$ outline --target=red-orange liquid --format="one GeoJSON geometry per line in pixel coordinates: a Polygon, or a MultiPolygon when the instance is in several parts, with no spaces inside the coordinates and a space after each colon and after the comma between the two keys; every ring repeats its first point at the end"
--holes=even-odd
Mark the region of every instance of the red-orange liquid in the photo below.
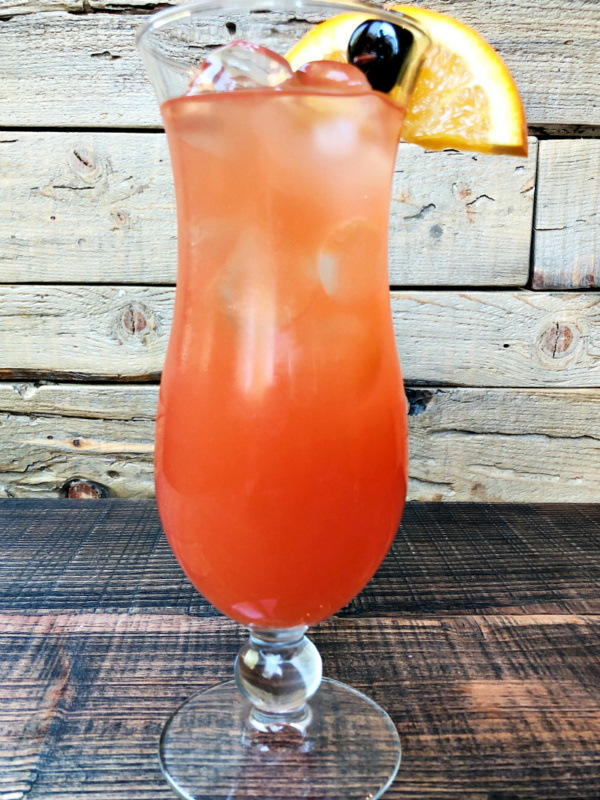
{"type": "Polygon", "coordinates": [[[403,510],[407,476],[407,444],[405,403],[390,314],[387,273],[387,238],[390,186],[402,114],[375,92],[350,96],[264,91],[242,91],[175,99],[162,105],[175,178],[179,233],[179,268],[175,316],[161,385],[156,442],[156,489],[161,518],[173,551],[193,584],[220,610],[242,623],[268,627],[314,624],[344,606],[370,579],[390,546],[403,510]]]}

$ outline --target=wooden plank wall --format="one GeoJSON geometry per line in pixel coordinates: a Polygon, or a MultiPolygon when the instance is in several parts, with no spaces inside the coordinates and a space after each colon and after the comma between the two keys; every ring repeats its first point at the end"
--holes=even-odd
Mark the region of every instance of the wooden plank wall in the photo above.
{"type": "MultiPolygon", "coordinates": [[[[449,13],[478,28],[502,54],[521,87],[530,123],[530,153],[527,159],[486,157],[449,151],[433,154],[405,144],[399,147],[391,210],[390,277],[394,322],[410,407],[411,499],[587,502],[600,500],[600,306],[595,289],[600,282],[600,196],[598,187],[600,159],[600,17],[596,0],[430,0],[422,4],[449,13]]],[[[51,496],[92,492],[125,496],[152,496],[153,424],[159,378],[173,307],[176,234],[168,156],[157,107],[132,42],[135,28],[156,6],[140,0],[0,0],[0,496],[51,496]]]]}

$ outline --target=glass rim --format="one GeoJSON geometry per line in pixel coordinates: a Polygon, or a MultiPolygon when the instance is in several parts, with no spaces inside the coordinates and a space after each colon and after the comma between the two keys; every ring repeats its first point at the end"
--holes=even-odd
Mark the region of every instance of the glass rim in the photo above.
{"type": "Polygon", "coordinates": [[[146,49],[177,67],[176,61],[161,54],[156,53],[155,49],[145,43],[147,36],[152,33],[174,25],[181,21],[213,12],[223,12],[230,8],[242,12],[256,10],[276,10],[339,9],[340,13],[346,12],[371,15],[376,19],[389,22],[405,28],[431,42],[428,30],[415,20],[401,12],[391,10],[358,0],[194,0],[194,2],[186,3],[161,10],[153,14],[138,26],[135,33],[135,45],[139,50],[146,49]]]}

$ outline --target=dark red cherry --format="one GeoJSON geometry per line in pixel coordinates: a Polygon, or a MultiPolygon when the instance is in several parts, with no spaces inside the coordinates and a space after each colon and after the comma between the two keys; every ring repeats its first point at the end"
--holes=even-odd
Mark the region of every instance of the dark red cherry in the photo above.
{"type": "Polygon", "coordinates": [[[372,88],[381,92],[387,93],[399,82],[405,70],[414,40],[412,32],[389,22],[378,20],[367,20],[355,29],[350,39],[348,49],[348,60],[365,74],[372,88]]]}

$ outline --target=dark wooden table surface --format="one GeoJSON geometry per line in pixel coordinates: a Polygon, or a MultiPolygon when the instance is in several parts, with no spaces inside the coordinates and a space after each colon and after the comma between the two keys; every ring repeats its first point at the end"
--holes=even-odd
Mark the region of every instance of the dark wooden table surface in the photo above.
{"type": "MultiPolygon", "coordinates": [[[[323,656],[325,673],[366,691],[387,709],[400,730],[404,748],[402,768],[386,798],[517,800],[524,798],[600,798],[600,506],[409,504],[393,549],[374,580],[350,606],[311,633],[323,656]]],[[[187,582],[162,536],[155,505],[149,501],[6,501],[0,501],[0,800],[159,800],[173,797],[159,772],[155,751],[161,725],[174,706],[191,693],[231,676],[233,659],[245,636],[238,625],[217,614],[187,582]]]]}

